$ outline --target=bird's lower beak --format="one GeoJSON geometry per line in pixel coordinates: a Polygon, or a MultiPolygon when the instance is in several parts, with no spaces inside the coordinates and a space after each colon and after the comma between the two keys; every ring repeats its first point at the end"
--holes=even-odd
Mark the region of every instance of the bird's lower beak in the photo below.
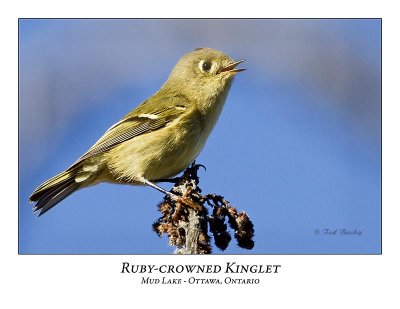
{"type": "Polygon", "coordinates": [[[235,73],[240,72],[246,70],[245,68],[237,68],[235,67],[246,60],[240,60],[231,63],[225,67],[221,69],[218,73],[226,72],[235,73]]]}

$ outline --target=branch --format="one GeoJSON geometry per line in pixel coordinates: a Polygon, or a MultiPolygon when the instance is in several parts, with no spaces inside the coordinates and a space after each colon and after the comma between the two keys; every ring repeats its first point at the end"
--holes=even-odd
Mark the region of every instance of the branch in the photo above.
{"type": "Polygon", "coordinates": [[[199,178],[197,174],[199,167],[205,166],[193,164],[185,170],[182,176],[177,178],[174,186],[170,191],[175,196],[165,195],[163,201],[157,206],[162,215],[153,225],[154,231],[160,236],[164,234],[168,235],[170,245],[176,247],[175,253],[180,254],[211,254],[211,248],[210,237],[208,234],[208,229],[212,233],[214,240],[215,246],[222,250],[227,248],[232,238],[230,234],[227,230],[227,221],[233,232],[239,246],[245,249],[252,249],[254,245],[253,237],[254,233],[253,225],[246,213],[242,212],[238,213],[236,209],[226,200],[221,195],[213,194],[201,195],[201,190],[199,186],[199,178]],[[212,214],[209,215],[206,205],[212,208],[212,214]]]}

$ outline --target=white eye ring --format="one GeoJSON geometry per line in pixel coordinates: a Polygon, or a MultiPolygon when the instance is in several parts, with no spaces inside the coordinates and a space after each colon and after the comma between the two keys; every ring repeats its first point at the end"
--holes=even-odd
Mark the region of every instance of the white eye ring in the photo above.
{"type": "Polygon", "coordinates": [[[211,61],[201,60],[199,63],[199,67],[201,71],[206,72],[210,72],[213,66],[213,63],[211,61]]]}

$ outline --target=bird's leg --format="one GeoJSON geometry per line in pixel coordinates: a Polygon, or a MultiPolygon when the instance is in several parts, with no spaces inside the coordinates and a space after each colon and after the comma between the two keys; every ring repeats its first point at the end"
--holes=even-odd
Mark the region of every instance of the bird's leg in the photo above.
{"type": "Polygon", "coordinates": [[[145,184],[165,194],[170,196],[172,199],[176,201],[184,204],[194,209],[194,210],[201,211],[202,209],[202,207],[192,201],[190,198],[186,197],[182,197],[175,194],[171,192],[169,192],[150,181],[143,179],[144,184],[145,184]]]}
{"type": "Polygon", "coordinates": [[[143,183],[163,193],[172,197],[176,195],[172,193],[167,191],[154,183],[148,180],[144,179],[143,178],[143,183]]]}

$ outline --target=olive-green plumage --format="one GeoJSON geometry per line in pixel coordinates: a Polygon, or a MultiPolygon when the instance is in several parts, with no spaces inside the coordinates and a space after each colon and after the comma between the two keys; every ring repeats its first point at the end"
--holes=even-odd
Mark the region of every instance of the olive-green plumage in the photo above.
{"type": "Polygon", "coordinates": [[[34,211],[40,210],[40,216],[76,190],[103,182],[107,182],[140,185],[148,184],[153,186],[152,181],[169,178],[179,173],[192,163],[203,147],[221,112],[233,78],[236,73],[245,70],[234,68],[243,61],[234,61],[224,53],[210,48],[201,48],[184,55],[173,69],[168,79],[158,92],[138,106],[110,128],[91,148],[68,169],[45,182],[32,193],[30,200],[37,202],[34,211]]]}

